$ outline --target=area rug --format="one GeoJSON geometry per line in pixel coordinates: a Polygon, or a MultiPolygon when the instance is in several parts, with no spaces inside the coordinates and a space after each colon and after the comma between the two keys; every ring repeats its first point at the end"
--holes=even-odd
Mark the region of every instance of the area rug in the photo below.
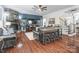
{"type": "Polygon", "coordinates": [[[28,32],[24,34],[28,37],[29,40],[34,40],[33,33],[34,32],[28,32]]]}

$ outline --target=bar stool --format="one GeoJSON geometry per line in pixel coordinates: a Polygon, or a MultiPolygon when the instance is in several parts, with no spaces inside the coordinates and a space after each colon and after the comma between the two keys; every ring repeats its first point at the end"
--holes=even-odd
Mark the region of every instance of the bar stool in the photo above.
{"type": "Polygon", "coordinates": [[[54,36],[55,38],[55,33],[53,31],[50,35],[50,39],[52,43],[53,40],[54,43],[55,39],[54,36]]]}
{"type": "Polygon", "coordinates": [[[49,34],[45,34],[43,37],[43,44],[50,43],[50,35],[49,34]]]}
{"type": "Polygon", "coordinates": [[[55,31],[54,34],[54,40],[57,40],[58,38],[58,31],[55,31]]]}
{"type": "Polygon", "coordinates": [[[60,39],[62,39],[62,29],[59,29],[59,30],[58,34],[60,39]]]}
{"type": "Polygon", "coordinates": [[[4,42],[1,38],[0,40],[0,53],[4,53],[4,49],[3,51],[4,46],[4,42]]]}

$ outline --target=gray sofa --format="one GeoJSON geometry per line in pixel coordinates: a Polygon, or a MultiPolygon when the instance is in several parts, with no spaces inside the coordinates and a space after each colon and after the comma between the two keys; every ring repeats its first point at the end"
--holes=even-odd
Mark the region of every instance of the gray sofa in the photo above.
{"type": "MultiPolygon", "coordinates": [[[[0,46],[0,50],[1,48],[1,47],[4,48],[14,47],[16,44],[16,34],[14,32],[14,34],[9,32],[9,34],[5,35],[3,34],[3,30],[4,29],[0,28],[0,41],[1,39],[0,46]],[[4,43],[1,43],[2,42],[4,43]],[[3,45],[3,47],[2,46],[3,45]]],[[[9,31],[10,31],[10,30],[9,29],[9,31]]]]}

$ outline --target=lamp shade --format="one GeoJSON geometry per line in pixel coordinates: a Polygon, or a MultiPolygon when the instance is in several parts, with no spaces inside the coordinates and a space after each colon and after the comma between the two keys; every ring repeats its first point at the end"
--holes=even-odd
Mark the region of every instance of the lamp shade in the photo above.
{"type": "Polygon", "coordinates": [[[30,24],[32,24],[32,21],[30,20],[27,22],[30,24]]]}

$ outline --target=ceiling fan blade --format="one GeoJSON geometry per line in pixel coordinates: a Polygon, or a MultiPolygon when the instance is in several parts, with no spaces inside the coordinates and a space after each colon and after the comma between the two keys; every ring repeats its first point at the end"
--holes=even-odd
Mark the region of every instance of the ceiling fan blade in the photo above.
{"type": "Polygon", "coordinates": [[[46,8],[42,8],[40,9],[47,10],[47,8],[46,8]]]}
{"type": "Polygon", "coordinates": [[[38,8],[35,4],[34,7],[34,8],[38,8]]]}
{"type": "Polygon", "coordinates": [[[43,7],[41,6],[43,5],[39,5],[39,8],[43,7]]]}
{"type": "Polygon", "coordinates": [[[48,9],[43,9],[46,10],[48,9]]]}
{"type": "Polygon", "coordinates": [[[44,7],[42,8],[46,8],[48,7],[44,7]]]}

